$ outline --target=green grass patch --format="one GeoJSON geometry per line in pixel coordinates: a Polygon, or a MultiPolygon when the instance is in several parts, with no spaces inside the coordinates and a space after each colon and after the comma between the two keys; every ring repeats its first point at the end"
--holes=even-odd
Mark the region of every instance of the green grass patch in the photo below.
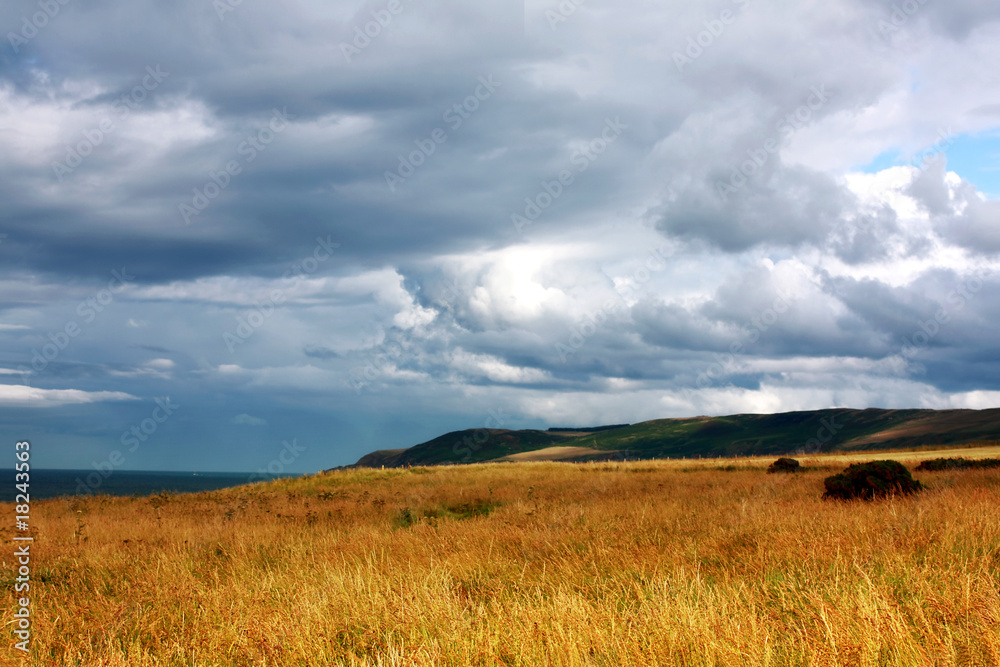
{"type": "Polygon", "coordinates": [[[408,528],[418,523],[429,523],[435,526],[438,520],[463,520],[488,516],[499,504],[482,499],[477,499],[472,501],[460,503],[434,506],[417,510],[407,507],[402,508],[397,514],[396,519],[397,525],[402,528],[408,528]]]}

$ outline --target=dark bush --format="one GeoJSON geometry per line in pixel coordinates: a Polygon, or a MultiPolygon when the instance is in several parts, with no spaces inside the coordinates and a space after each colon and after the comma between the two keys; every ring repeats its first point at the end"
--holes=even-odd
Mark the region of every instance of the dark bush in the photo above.
{"type": "Polygon", "coordinates": [[[783,457],[778,459],[769,466],[767,470],[768,473],[794,473],[803,470],[800,464],[797,460],[783,457]]]}
{"type": "Polygon", "coordinates": [[[978,469],[995,468],[1000,467],[1000,459],[992,459],[968,460],[961,457],[955,458],[941,458],[924,461],[915,469],[919,471],[938,471],[958,469],[978,469]]]}
{"type": "Polygon", "coordinates": [[[906,467],[895,461],[887,460],[867,463],[852,464],[844,472],[827,478],[824,483],[826,490],[822,498],[843,500],[858,499],[868,500],[897,494],[906,495],[924,489],[919,481],[914,480],[906,467]]]}

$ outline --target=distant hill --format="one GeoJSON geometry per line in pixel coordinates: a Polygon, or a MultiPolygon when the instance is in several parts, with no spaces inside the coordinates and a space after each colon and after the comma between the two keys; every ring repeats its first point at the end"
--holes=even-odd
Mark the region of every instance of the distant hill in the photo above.
{"type": "Polygon", "coordinates": [[[617,425],[612,425],[592,427],[554,427],[547,429],[547,432],[568,433],[585,433],[609,430],[623,428],[631,425],[629,424],[615,424],[617,425]]]}
{"type": "Polygon", "coordinates": [[[722,457],[878,449],[954,446],[974,442],[1000,440],[1000,410],[872,410],[836,409],[769,414],[742,414],[726,416],[652,420],[638,424],[540,430],[471,429],[449,433],[407,449],[380,450],[360,458],[355,467],[402,467],[410,465],[433,465],[506,460],[590,460],[616,458],[640,459],[694,457],[722,457]]]}
{"type": "Polygon", "coordinates": [[[466,463],[487,461],[518,453],[537,450],[563,443],[577,436],[556,432],[547,432],[535,430],[470,429],[448,433],[432,440],[407,449],[397,450],[380,450],[362,457],[355,466],[362,467],[401,467],[409,465],[434,465],[446,463],[466,463]]]}

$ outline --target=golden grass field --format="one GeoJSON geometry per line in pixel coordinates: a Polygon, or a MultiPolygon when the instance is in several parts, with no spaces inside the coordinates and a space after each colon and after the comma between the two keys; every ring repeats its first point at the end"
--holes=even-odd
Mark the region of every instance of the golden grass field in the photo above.
{"type": "MultiPolygon", "coordinates": [[[[1000,665],[1000,470],[914,474],[930,488],[918,496],[868,503],[824,502],[822,479],[844,466],[837,456],[802,458],[817,468],[795,475],[765,475],[766,460],[599,463],[509,463],[399,470],[349,470],[207,493],[130,498],[96,497],[33,502],[33,646],[29,659],[4,650],[2,664],[113,666],[546,665],[865,666],[1000,665]]],[[[8,620],[14,606],[12,547],[3,557],[8,620]]],[[[911,458],[897,453],[866,458],[927,459],[925,451],[911,458]]],[[[963,450],[952,454],[981,457],[989,450],[963,450]]]]}

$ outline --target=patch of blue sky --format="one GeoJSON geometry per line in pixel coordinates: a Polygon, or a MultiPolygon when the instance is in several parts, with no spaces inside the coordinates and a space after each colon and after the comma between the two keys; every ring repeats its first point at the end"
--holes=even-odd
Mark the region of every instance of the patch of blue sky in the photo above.
{"type": "Polygon", "coordinates": [[[859,167],[858,170],[867,173],[875,173],[894,166],[911,165],[918,166],[928,157],[944,152],[948,161],[948,170],[956,173],[974,185],[990,199],[1000,199],[1000,130],[993,130],[988,132],[959,135],[947,138],[941,138],[933,145],[911,155],[903,154],[899,149],[891,149],[883,152],[868,164],[859,167]]]}

